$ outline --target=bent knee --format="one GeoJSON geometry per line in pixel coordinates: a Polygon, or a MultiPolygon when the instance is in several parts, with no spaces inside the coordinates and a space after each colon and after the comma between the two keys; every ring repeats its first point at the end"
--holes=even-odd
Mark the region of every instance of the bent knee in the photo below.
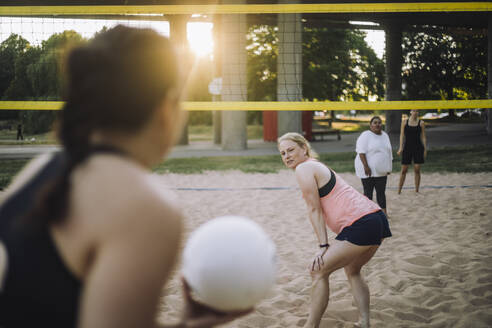
{"type": "Polygon", "coordinates": [[[328,279],[331,273],[330,271],[324,270],[321,270],[317,271],[310,271],[311,278],[313,282],[317,280],[326,279],[328,279]]]}
{"type": "Polygon", "coordinates": [[[361,275],[361,268],[360,266],[356,266],[351,265],[344,267],[344,269],[345,273],[348,278],[356,277],[361,275]]]}

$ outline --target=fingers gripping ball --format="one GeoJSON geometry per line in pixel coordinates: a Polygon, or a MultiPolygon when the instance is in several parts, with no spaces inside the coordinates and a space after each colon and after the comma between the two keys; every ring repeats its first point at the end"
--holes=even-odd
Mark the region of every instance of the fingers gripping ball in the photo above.
{"type": "Polygon", "coordinates": [[[217,310],[224,311],[237,311],[250,309],[258,302],[265,297],[275,281],[275,245],[259,225],[247,218],[235,216],[226,216],[213,219],[204,224],[192,233],[186,245],[183,255],[183,275],[199,301],[217,310]]]}

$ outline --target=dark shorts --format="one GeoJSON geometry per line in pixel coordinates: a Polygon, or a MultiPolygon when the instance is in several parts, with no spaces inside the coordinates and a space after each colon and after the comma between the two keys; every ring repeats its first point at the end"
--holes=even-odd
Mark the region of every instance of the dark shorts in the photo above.
{"type": "Polygon", "coordinates": [[[356,221],[350,226],[345,227],[337,236],[336,239],[341,241],[345,240],[359,246],[380,245],[383,238],[387,238],[392,236],[387,218],[383,211],[379,211],[364,216],[356,221]]]}
{"type": "Polygon", "coordinates": [[[401,164],[405,165],[409,165],[412,163],[412,159],[414,164],[423,164],[424,162],[424,150],[422,147],[418,147],[414,149],[404,149],[402,153],[402,159],[401,164]]]}

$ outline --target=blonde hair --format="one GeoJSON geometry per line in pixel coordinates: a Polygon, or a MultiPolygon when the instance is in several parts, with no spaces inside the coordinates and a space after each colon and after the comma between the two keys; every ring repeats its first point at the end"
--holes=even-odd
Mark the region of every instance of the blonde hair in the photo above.
{"type": "Polygon", "coordinates": [[[287,140],[292,141],[299,145],[301,148],[305,146],[305,147],[307,151],[307,156],[311,158],[318,158],[319,156],[313,149],[308,141],[301,134],[294,132],[288,132],[283,135],[277,139],[277,145],[280,145],[281,142],[287,140]]]}

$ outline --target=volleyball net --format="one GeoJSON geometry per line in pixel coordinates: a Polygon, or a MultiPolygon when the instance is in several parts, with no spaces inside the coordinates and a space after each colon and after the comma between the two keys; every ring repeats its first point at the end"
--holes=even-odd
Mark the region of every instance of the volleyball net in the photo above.
{"type": "Polygon", "coordinates": [[[348,22],[342,18],[338,19],[332,14],[365,13],[379,14],[392,13],[453,13],[468,12],[481,13],[492,12],[492,2],[420,2],[414,3],[276,4],[101,6],[0,6],[0,110],[59,110],[63,104],[60,98],[60,80],[58,72],[59,48],[69,43],[90,39],[101,30],[121,24],[137,27],[149,27],[168,37],[172,34],[176,21],[185,19],[189,52],[193,53],[194,63],[183,108],[189,111],[241,110],[270,111],[382,110],[492,108],[492,99],[472,99],[466,94],[459,100],[418,100],[409,96],[403,101],[384,101],[385,75],[382,54],[375,52],[367,42],[366,30],[383,31],[383,27],[376,24],[368,25],[364,22],[348,22]]]}

